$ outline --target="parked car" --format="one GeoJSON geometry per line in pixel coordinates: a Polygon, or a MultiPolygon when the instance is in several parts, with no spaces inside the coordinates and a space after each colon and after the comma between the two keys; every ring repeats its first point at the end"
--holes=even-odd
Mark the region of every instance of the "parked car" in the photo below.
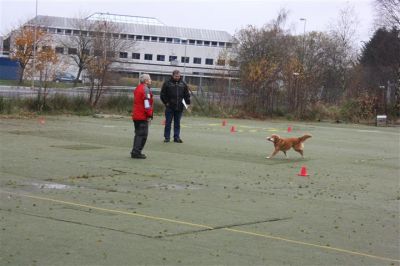
{"type": "Polygon", "coordinates": [[[54,81],[58,83],[59,82],[75,82],[73,81],[77,78],[73,75],[68,73],[59,73],[55,75],[54,81]]]}

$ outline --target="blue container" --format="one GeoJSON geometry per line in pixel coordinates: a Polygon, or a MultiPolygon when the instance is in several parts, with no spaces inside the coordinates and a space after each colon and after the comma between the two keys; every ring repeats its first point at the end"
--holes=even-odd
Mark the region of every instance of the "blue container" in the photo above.
{"type": "Polygon", "coordinates": [[[20,69],[20,65],[18,61],[10,59],[11,58],[5,57],[0,57],[0,80],[18,80],[19,78],[20,69]]]}

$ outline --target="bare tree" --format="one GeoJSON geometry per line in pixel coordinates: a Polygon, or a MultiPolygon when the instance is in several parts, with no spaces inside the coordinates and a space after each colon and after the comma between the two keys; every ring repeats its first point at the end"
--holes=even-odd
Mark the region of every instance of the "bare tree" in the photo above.
{"type": "Polygon", "coordinates": [[[69,49],[75,49],[76,53],[72,53],[68,54],[68,55],[76,65],[78,69],[74,83],[76,84],[81,76],[82,72],[89,64],[93,57],[90,56],[90,51],[92,47],[92,38],[90,35],[93,30],[94,25],[92,21],[81,18],[77,18],[72,21],[72,26],[74,29],[74,34],[66,39],[60,39],[59,41],[64,48],[69,49]]]}
{"type": "MultiPolygon", "coordinates": [[[[38,110],[42,110],[46,106],[46,102],[48,91],[47,91],[49,83],[52,82],[56,72],[59,66],[59,59],[54,51],[55,50],[48,46],[42,46],[38,52],[36,61],[35,66],[35,71],[39,72],[40,84],[40,88],[42,88],[38,90],[38,110]]],[[[34,70],[30,65],[30,69],[34,70]]],[[[32,74],[35,75],[35,73],[32,74]]]]}
{"type": "Polygon", "coordinates": [[[294,39],[290,36],[288,31],[283,28],[287,17],[288,11],[281,10],[276,19],[271,22],[260,29],[250,26],[238,32],[237,37],[239,44],[237,53],[240,60],[240,76],[243,88],[247,91],[247,101],[246,108],[253,114],[271,114],[277,106],[276,104],[280,89],[280,84],[282,80],[282,70],[289,58],[292,51],[294,39]]]}
{"type": "Polygon", "coordinates": [[[335,43],[334,48],[334,59],[336,63],[339,73],[341,80],[339,90],[339,95],[345,92],[347,84],[349,78],[348,73],[352,66],[356,63],[357,59],[357,55],[356,51],[355,44],[357,38],[356,31],[357,26],[359,22],[356,13],[355,15],[354,7],[349,4],[347,4],[340,12],[338,19],[335,24],[331,25],[330,35],[333,42],[335,43]]]}
{"type": "Polygon", "coordinates": [[[94,21],[91,44],[91,57],[87,66],[87,70],[90,81],[90,89],[89,102],[92,107],[96,107],[101,97],[106,89],[106,86],[111,77],[112,65],[117,63],[120,53],[130,49],[134,46],[134,42],[121,38],[121,33],[123,29],[117,24],[110,21],[102,20],[104,21],[94,21]]]}
{"type": "Polygon", "coordinates": [[[375,8],[376,12],[375,17],[375,24],[376,28],[384,28],[388,29],[395,28],[400,29],[400,0],[375,0],[374,3],[375,8]]]}

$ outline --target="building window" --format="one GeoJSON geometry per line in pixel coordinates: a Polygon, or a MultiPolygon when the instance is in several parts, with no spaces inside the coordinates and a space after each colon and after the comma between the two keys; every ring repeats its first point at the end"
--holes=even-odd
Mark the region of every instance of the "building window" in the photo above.
{"type": "Polygon", "coordinates": [[[165,61],[165,55],[157,55],[157,61],[165,61]]]}
{"type": "Polygon", "coordinates": [[[210,46],[210,41],[204,41],[204,46],[210,46]]]}
{"type": "Polygon", "coordinates": [[[169,56],[169,62],[177,60],[177,56],[169,56]]]}
{"type": "Polygon", "coordinates": [[[167,43],[172,43],[172,38],[168,38],[166,39],[167,43]]]}
{"type": "Polygon", "coordinates": [[[225,43],[224,42],[220,42],[218,43],[219,47],[224,47],[225,45],[225,43]]]}
{"type": "Polygon", "coordinates": [[[189,63],[189,57],[186,57],[182,56],[181,59],[181,63],[189,63]]]}
{"type": "Polygon", "coordinates": [[[144,41],[150,41],[150,36],[144,36],[144,41]]]}
{"type": "Polygon", "coordinates": [[[119,58],[128,58],[128,53],[126,52],[120,52],[119,54],[119,58]]]}
{"type": "Polygon", "coordinates": [[[135,36],[136,35],[128,35],[128,39],[133,40],[134,40],[135,36]]]}
{"type": "Polygon", "coordinates": [[[139,61],[140,57],[140,53],[132,53],[132,59],[138,59],[139,61]]]}
{"type": "Polygon", "coordinates": [[[56,33],[56,29],[54,28],[48,28],[48,32],[51,33],[56,33]]]}
{"type": "Polygon", "coordinates": [[[83,55],[89,55],[90,54],[90,50],[88,49],[83,49],[82,52],[83,55]]]}
{"type": "Polygon", "coordinates": [[[42,46],[42,51],[51,51],[51,47],[49,46],[42,46]]]}
{"type": "Polygon", "coordinates": [[[65,31],[66,36],[67,35],[71,35],[72,31],[73,30],[67,29],[65,31]]]}
{"type": "Polygon", "coordinates": [[[152,54],[145,54],[144,56],[144,60],[152,60],[152,54]]]}
{"type": "Polygon", "coordinates": [[[193,59],[193,63],[196,64],[201,64],[201,58],[198,58],[194,57],[193,59]]]}
{"type": "Polygon", "coordinates": [[[63,32],[63,29],[57,29],[57,33],[60,34],[64,33],[63,32]]]}
{"type": "Polygon", "coordinates": [[[165,37],[159,37],[159,42],[165,42],[165,37]]]}
{"type": "Polygon", "coordinates": [[[189,40],[189,44],[192,45],[196,44],[195,43],[195,40],[189,40]]]}
{"type": "Polygon", "coordinates": [[[211,46],[217,46],[218,42],[213,42],[215,41],[211,42],[211,46]]]}
{"type": "Polygon", "coordinates": [[[208,65],[213,65],[213,59],[207,58],[205,60],[205,64],[208,65]]]}
{"type": "Polygon", "coordinates": [[[77,54],[77,49],[75,48],[68,48],[68,54],[77,54]]]}
{"type": "Polygon", "coordinates": [[[63,54],[64,52],[64,48],[62,47],[56,47],[55,50],[56,53],[63,54]]]}
{"type": "Polygon", "coordinates": [[[137,35],[136,38],[136,40],[142,40],[143,38],[143,36],[139,35],[137,35]]]}
{"type": "Polygon", "coordinates": [[[203,41],[199,40],[197,40],[196,43],[198,45],[203,45],[203,41]]]}
{"type": "Polygon", "coordinates": [[[181,39],[179,38],[174,38],[174,43],[180,43],[181,39]]]}
{"type": "Polygon", "coordinates": [[[77,36],[80,35],[80,31],[78,30],[73,30],[73,35],[77,36]]]}
{"type": "Polygon", "coordinates": [[[187,39],[181,39],[181,44],[187,44],[187,39]]]}
{"type": "Polygon", "coordinates": [[[229,63],[229,65],[233,67],[237,67],[238,66],[238,62],[235,60],[230,60],[229,63]]]}
{"type": "Polygon", "coordinates": [[[232,48],[232,43],[226,43],[226,48],[232,48]]]}
{"type": "Polygon", "coordinates": [[[217,61],[217,65],[222,66],[226,65],[225,64],[225,60],[223,59],[218,59],[217,61]]]}
{"type": "Polygon", "coordinates": [[[152,36],[151,39],[152,42],[157,42],[157,40],[158,38],[154,36],[152,36]]]}
{"type": "Polygon", "coordinates": [[[127,37],[127,35],[125,34],[121,34],[120,37],[122,39],[126,39],[127,37]]]}

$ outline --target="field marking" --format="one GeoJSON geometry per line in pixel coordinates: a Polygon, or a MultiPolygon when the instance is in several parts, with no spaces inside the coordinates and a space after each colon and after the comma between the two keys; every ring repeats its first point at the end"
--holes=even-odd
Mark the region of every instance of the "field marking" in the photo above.
{"type": "MultiPolygon", "coordinates": [[[[213,230],[216,228],[206,225],[188,222],[179,220],[160,217],[118,210],[104,208],[83,204],[60,200],[44,197],[42,197],[25,194],[14,193],[0,190],[0,193],[4,193],[13,195],[23,197],[57,203],[67,205],[80,207],[92,209],[100,211],[140,217],[153,220],[169,222],[172,223],[185,225],[213,230]]],[[[372,258],[374,259],[393,262],[400,262],[400,259],[396,259],[385,257],[354,251],[334,247],[324,246],[316,244],[275,236],[248,231],[243,230],[239,230],[225,227],[226,228],[218,228],[219,229],[231,232],[243,234],[265,238],[270,239],[277,240],[300,245],[314,247],[322,249],[364,257],[372,258]]]]}

